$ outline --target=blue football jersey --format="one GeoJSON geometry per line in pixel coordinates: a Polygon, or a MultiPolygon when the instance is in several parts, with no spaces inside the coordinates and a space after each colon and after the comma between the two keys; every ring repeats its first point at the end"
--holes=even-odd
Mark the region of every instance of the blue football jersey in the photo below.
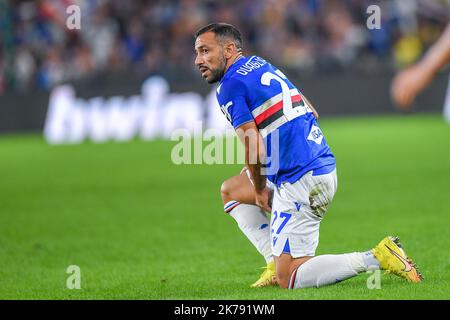
{"type": "Polygon", "coordinates": [[[254,121],[265,142],[269,162],[267,166],[267,177],[270,181],[278,186],[285,182],[293,183],[300,179],[305,173],[312,170],[314,175],[328,173],[335,169],[335,159],[310,108],[303,98],[301,93],[287,78],[282,72],[260,57],[252,56],[250,57],[242,57],[232,64],[221,80],[217,92],[217,98],[222,111],[235,129],[248,122],[254,121]]]}

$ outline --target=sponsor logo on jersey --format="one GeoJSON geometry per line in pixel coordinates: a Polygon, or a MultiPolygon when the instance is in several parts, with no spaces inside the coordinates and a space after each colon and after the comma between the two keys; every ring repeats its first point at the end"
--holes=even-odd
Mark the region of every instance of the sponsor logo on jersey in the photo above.
{"type": "Polygon", "coordinates": [[[308,140],[313,141],[317,144],[320,145],[323,139],[323,135],[321,129],[318,127],[314,125],[313,125],[309,134],[307,138],[308,140]]]}

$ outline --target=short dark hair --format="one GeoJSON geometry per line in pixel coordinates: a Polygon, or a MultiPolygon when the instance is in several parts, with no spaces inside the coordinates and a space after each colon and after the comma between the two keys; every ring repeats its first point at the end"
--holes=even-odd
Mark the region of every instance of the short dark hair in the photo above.
{"type": "Polygon", "coordinates": [[[240,52],[243,48],[243,44],[241,32],[237,28],[230,24],[226,23],[211,23],[199,29],[195,34],[195,39],[202,34],[209,32],[213,32],[216,36],[216,37],[229,39],[233,41],[240,52]]]}

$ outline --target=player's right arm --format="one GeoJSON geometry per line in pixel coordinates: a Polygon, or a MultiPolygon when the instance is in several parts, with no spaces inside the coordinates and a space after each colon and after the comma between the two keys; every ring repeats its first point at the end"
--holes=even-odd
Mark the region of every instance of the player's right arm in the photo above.
{"type": "Polygon", "coordinates": [[[408,68],[398,73],[394,79],[391,88],[392,97],[396,104],[403,108],[408,108],[415,98],[431,81],[439,70],[445,66],[450,60],[450,24],[449,24],[443,34],[436,43],[432,46],[424,57],[419,62],[408,68]]]}
{"type": "Polygon", "coordinates": [[[310,109],[312,110],[313,114],[318,121],[319,119],[319,115],[315,108],[314,108],[312,104],[306,97],[307,96],[302,95],[303,98],[310,109]]]}
{"type": "Polygon", "coordinates": [[[250,174],[250,178],[255,189],[255,200],[256,204],[269,213],[271,210],[269,203],[270,191],[266,186],[266,177],[263,171],[263,164],[266,160],[266,153],[264,141],[254,121],[250,121],[240,126],[236,130],[237,134],[244,146],[245,150],[245,160],[247,169],[250,174]]]}
{"type": "Polygon", "coordinates": [[[224,81],[219,88],[217,94],[217,98],[222,110],[232,125],[235,129],[237,134],[245,148],[245,158],[246,166],[250,174],[250,178],[255,189],[256,197],[256,204],[270,213],[269,200],[269,191],[266,187],[266,176],[261,172],[262,165],[265,161],[265,145],[248,106],[246,88],[245,84],[235,79],[231,78],[224,81]]]}

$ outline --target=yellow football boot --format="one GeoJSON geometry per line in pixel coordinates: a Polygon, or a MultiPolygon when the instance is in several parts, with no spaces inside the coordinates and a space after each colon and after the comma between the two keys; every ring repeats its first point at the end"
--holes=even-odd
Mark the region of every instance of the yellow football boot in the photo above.
{"type": "Polygon", "coordinates": [[[264,267],[264,271],[256,282],[251,285],[252,288],[258,287],[273,286],[277,284],[276,275],[275,262],[273,261],[269,263],[268,263],[266,267],[264,267]]]}
{"type": "Polygon", "coordinates": [[[388,236],[381,241],[372,251],[377,260],[380,262],[380,268],[414,283],[420,282],[423,278],[415,264],[410,258],[408,258],[401,245],[398,237],[388,236]]]}

